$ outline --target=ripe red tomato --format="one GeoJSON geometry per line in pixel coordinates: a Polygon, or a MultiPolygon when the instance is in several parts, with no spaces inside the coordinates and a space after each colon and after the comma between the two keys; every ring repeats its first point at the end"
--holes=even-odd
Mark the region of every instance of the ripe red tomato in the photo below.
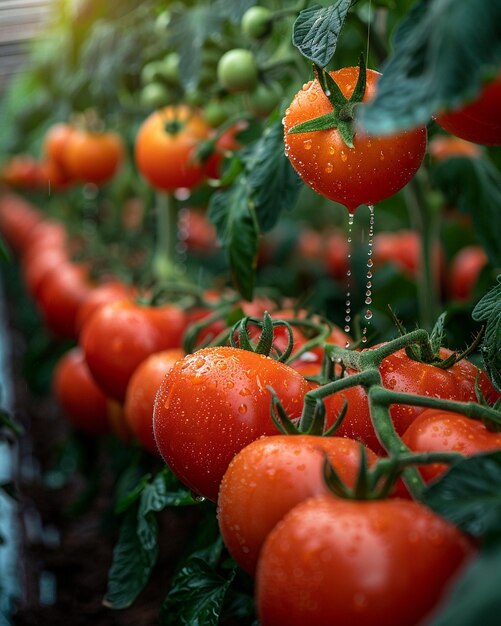
{"type": "MultiPolygon", "coordinates": [[[[383,360],[379,369],[384,387],[396,391],[465,402],[476,401],[475,382],[478,374],[480,388],[489,402],[494,402],[499,395],[485,374],[465,358],[446,370],[410,359],[402,349],[383,360]]],[[[362,387],[356,386],[329,396],[325,401],[327,412],[327,424],[334,422],[346,399],[348,403],[347,413],[336,434],[360,440],[377,453],[382,453],[383,449],[377,439],[369,413],[367,394],[362,387]]],[[[421,407],[394,404],[390,409],[391,418],[398,434],[402,435],[410,425],[425,409],[421,407]]],[[[439,355],[444,358],[451,354],[450,350],[442,348],[439,355]]]]}
{"type": "Polygon", "coordinates": [[[57,363],[54,373],[53,384],[55,397],[69,421],[78,429],[92,435],[100,435],[106,433],[110,430],[110,424],[108,418],[108,411],[107,398],[95,382],[88,368],[81,348],[75,347],[63,355],[57,363]]]}
{"type": "Polygon", "coordinates": [[[1,172],[1,180],[9,186],[16,187],[23,189],[36,189],[40,183],[40,171],[39,162],[34,158],[29,155],[19,154],[9,159],[3,166],[1,172]]]}
{"type": "Polygon", "coordinates": [[[501,124],[499,113],[501,106],[501,73],[496,79],[486,85],[474,100],[455,110],[437,115],[435,119],[440,126],[452,134],[465,140],[487,145],[501,145],[501,124]]]}
{"type": "Polygon", "coordinates": [[[135,157],[137,168],[153,187],[165,191],[172,192],[178,188],[186,188],[190,189],[201,183],[205,176],[205,169],[204,164],[196,159],[196,151],[201,141],[208,139],[211,129],[200,113],[183,104],[177,107],[169,106],[152,113],[143,123],[138,132],[135,143],[135,157]]]}
{"type": "Polygon", "coordinates": [[[452,524],[418,503],[399,499],[376,501],[348,501],[329,496],[317,496],[300,503],[279,522],[267,537],[258,562],[256,600],[261,626],[331,626],[335,624],[354,626],[416,626],[437,605],[451,581],[473,556],[473,550],[467,538],[452,524]]]}
{"type": "MultiPolygon", "coordinates": [[[[387,263],[392,263],[402,272],[413,278],[417,277],[421,269],[421,243],[419,234],[415,231],[409,230],[401,230],[393,232],[382,232],[375,235],[373,246],[373,259],[375,267],[381,266],[387,263]]],[[[433,251],[432,262],[434,275],[438,281],[441,276],[444,263],[444,256],[443,251],[438,242],[433,251]]]]}
{"type": "Polygon", "coordinates": [[[74,130],[70,136],[64,151],[64,166],[70,176],[77,180],[88,183],[100,184],[104,183],[113,177],[123,161],[125,154],[125,149],[121,138],[117,133],[109,131],[99,133],[95,133],[85,130],[74,130]]]}
{"type": "Polygon", "coordinates": [[[180,213],[179,220],[179,227],[180,237],[189,251],[198,254],[205,255],[213,253],[218,247],[217,241],[216,228],[208,219],[205,213],[192,209],[185,209],[180,213]]]}
{"type": "Polygon", "coordinates": [[[22,253],[25,247],[30,244],[32,230],[42,221],[42,217],[39,211],[24,199],[13,193],[4,192],[0,196],[0,232],[7,242],[13,249],[16,253],[22,253]]]}
{"type": "Polygon", "coordinates": [[[45,323],[52,332],[59,337],[72,338],[77,339],[76,318],[78,309],[91,292],[93,286],[90,280],[87,266],[67,262],[60,265],[56,265],[49,269],[42,279],[37,290],[37,303],[45,323]]]}
{"type": "MultiPolygon", "coordinates": [[[[340,437],[326,437],[277,435],[256,440],[240,451],[230,463],[221,483],[218,500],[218,520],[223,539],[231,555],[250,574],[254,574],[260,550],[267,536],[288,511],[308,497],[329,494],[323,475],[324,454],[326,455],[344,483],[350,486],[354,486],[360,463],[360,444],[356,441],[340,437]]],[[[367,449],[369,465],[377,459],[375,454],[367,449]]]]}
{"type": "Polygon", "coordinates": [[[161,383],[166,375],[172,368],[176,362],[183,358],[184,352],[179,349],[172,349],[152,354],[140,363],[132,375],[128,384],[125,398],[124,409],[125,420],[130,430],[145,449],[155,455],[159,455],[153,432],[153,408],[156,395],[161,383]]]}
{"type": "Polygon", "coordinates": [[[96,381],[106,394],[123,403],[128,383],[136,367],[149,355],[167,349],[180,347],[186,321],[183,311],[176,306],[168,304],[156,307],[139,305],[128,298],[107,304],[95,311],[81,331],[80,338],[89,367],[96,381]]]}
{"type": "MultiPolygon", "coordinates": [[[[352,213],[360,204],[374,204],[391,196],[401,189],[414,176],[422,161],[426,147],[426,131],[424,127],[388,136],[375,137],[366,135],[361,129],[357,129],[353,141],[354,147],[350,148],[345,144],[336,128],[305,133],[289,134],[289,129],[298,124],[331,112],[333,108],[316,78],[304,86],[295,96],[284,117],[286,154],[302,179],[317,192],[345,206],[352,213]]],[[[330,73],[346,98],[351,96],[356,85],[359,67],[347,67],[330,73]]],[[[374,96],[379,73],[369,69],[367,73],[367,84],[363,102],[370,101],[374,96]]]]}
{"type": "MultiPolygon", "coordinates": [[[[402,438],[404,442],[413,452],[457,452],[468,456],[491,450],[501,449],[501,432],[490,432],[480,420],[471,419],[461,414],[435,409],[427,409],[421,413],[405,432],[402,438]]],[[[420,467],[421,473],[426,481],[433,480],[445,472],[448,466],[441,464],[433,464],[420,467]]]]}
{"type": "Polygon", "coordinates": [[[161,384],[154,407],[153,427],[156,443],[164,460],[183,483],[202,496],[216,501],[221,480],[233,456],[252,441],[263,435],[270,435],[279,433],[270,415],[270,393],[266,387],[272,385],[281,400],[285,409],[292,418],[300,417],[304,395],[312,387],[302,376],[291,368],[268,357],[232,347],[202,348],[177,362],[161,384]]]}
{"type": "Polygon", "coordinates": [[[452,299],[460,301],[465,301],[469,300],[481,271],[488,263],[488,259],[486,253],[480,246],[473,245],[462,248],[452,259],[449,270],[449,294],[452,299]]]}
{"type": "Polygon", "coordinates": [[[95,286],[79,307],[75,320],[77,333],[80,334],[83,328],[92,315],[101,307],[105,305],[119,300],[123,300],[134,295],[134,289],[130,286],[118,280],[111,280],[95,286]]]}
{"type": "Polygon", "coordinates": [[[245,120],[237,123],[221,134],[221,136],[216,140],[215,149],[214,151],[205,164],[206,175],[210,178],[219,179],[221,175],[221,168],[224,157],[226,153],[230,153],[239,150],[242,146],[240,142],[235,137],[246,128],[248,124],[245,120]]]}

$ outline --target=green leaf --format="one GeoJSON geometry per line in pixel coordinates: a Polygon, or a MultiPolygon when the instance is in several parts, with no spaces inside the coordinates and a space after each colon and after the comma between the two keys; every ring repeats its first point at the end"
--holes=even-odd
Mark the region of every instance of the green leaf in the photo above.
{"type": "Polygon", "coordinates": [[[469,534],[483,539],[501,538],[501,491],[498,487],[501,483],[501,450],[477,455],[462,460],[455,464],[443,475],[441,479],[429,486],[424,493],[424,503],[440,515],[451,521],[469,534]]]}
{"type": "Polygon", "coordinates": [[[470,626],[478,624],[485,626],[498,626],[501,609],[501,595],[499,591],[499,573],[501,569],[501,547],[499,543],[489,549],[484,549],[462,575],[446,598],[442,608],[430,624],[430,626],[470,626]]]}
{"type": "Polygon", "coordinates": [[[444,110],[454,108],[475,97],[481,89],[483,82],[496,76],[501,62],[501,2],[494,0],[483,2],[476,0],[433,0],[420,0],[401,23],[395,34],[392,55],[382,68],[382,76],[378,83],[377,95],[371,104],[359,108],[359,120],[368,132],[375,134],[385,134],[426,124],[433,115],[444,110]]]}
{"type": "Polygon", "coordinates": [[[226,593],[235,575],[235,569],[230,570],[225,577],[218,573],[215,569],[221,553],[222,542],[219,537],[216,543],[207,550],[196,552],[189,556],[173,578],[171,588],[162,607],[161,618],[161,626],[217,626],[222,610],[226,593]]]}
{"type": "Polygon", "coordinates": [[[339,35],[343,26],[346,16],[351,5],[351,0],[338,0],[332,6],[324,7],[313,5],[301,11],[293,25],[292,41],[304,56],[324,68],[331,60],[335,52],[339,35]]]}
{"type": "Polygon", "coordinates": [[[259,229],[254,210],[250,205],[249,196],[249,189],[246,176],[243,174],[238,177],[229,189],[213,193],[209,205],[209,218],[216,226],[218,235],[227,250],[232,276],[236,287],[245,299],[251,300],[254,288],[257,260],[259,229]]]}
{"type": "Polygon", "coordinates": [[[488,374],[496,388],[501,392],[501,274],[498,277],[498,284],[489,291],[477,304],[472,313],[473,320],[485,322],[485,331],[480,351],[488,374]]]}
{"type": "Polygon", "coordinates": [[[202,49],[205,42],[210,36],[217,36],[221,31],[223,20],[221,15],[215,6],[199,5],[188,8],[183,8],[180,12],[173,11],[169,28],[169,43],[175,48],[179,55],[179,73],[181,81],[186,89],[192,89],[197,86],[202,65],[202,49]]]}
{"type": "Polygon", "coordinates": [[[445,319],[447,315],[447,312],[442,312],[444,313],[440,314],[430,334],[430,340],[433,354],[438,354],[440,348],[443,344],[445,333],[444,327],[445,323],[445,319]]]}
{"type": "Polygon", "coordinates": [[[501,195],[501,174],[491,162],[482,158],[455,157],[438,163],[431,171],[433,182],[442,192],[450,203],[464,213],[469,213],[472,218],[477,237],[488,256],[491,264],[495,267],[501,267],[501,238],[498,230],[495,226],[499,224],[499,199],[501,195]]]}
{"type": "Polygon", "coordinates": [[[126,608],[133,603],[148,581],[153,567],[157,559],[158,549],[156,545],[146,550],[138,534],[138,506],[129,509],[124,516],[120,530],[118,540],[113,552],[112,564],[108,576],[108,589],[103,603],[109,608],[118,609],[126,608]]]}
{"type": "Polygon", "coordinates": [[[284,153],[283,126],[278,120],[264,131],[260,139],[253,144],[247,155],[244,156],[246,170],[248,178],[248,186],[249,194],[261,231],[268,231],[276,225],[282,210],[290,210],[294,207],[302,185],[301,180],[291,165],[284,153]]]}

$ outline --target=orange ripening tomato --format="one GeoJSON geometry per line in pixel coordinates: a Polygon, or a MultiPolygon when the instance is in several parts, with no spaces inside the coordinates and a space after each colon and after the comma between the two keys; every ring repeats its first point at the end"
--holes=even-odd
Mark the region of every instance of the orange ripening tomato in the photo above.
{"type": "Polygon", "coordinates": [[[0,233],[16,253],[22,253],[32,240],[31,237],[33,230],[43,219],[39,211],[33,206],[20,196],[13,193],[2,193],[0,196],[0,233]]]}
{"type": "Polygon", "coordinates": [[[156,396],[161,383],[174,364],[184,356],[184,352],[178,348],[154,353],[141,362],[132,375],[128,384],[124,405],[125,419],[130,430],[144,448],[152,454],[159,455],[153,432],[153,409],[156,396]]]}
{"type": "Polygon", "coordinates": [[[78,335],[81,333],[84,326],[94,313],[96,311],[103,306],[112,302],[125,299],[129,297],[133,297],[135,292],[134,288],[118,280],[112,280],[93,286],[91,291],[79,307],[77,313],[75,322],[78,335]]]}
{"type": "MultiPolygon", "coordinates": [[[[426,128],[422,127],[392,135],[378,136],[369,136],[360,128],[355,129],[352,149],[344,142],[337,128],[308,132],[288,133],[292,127],[333,111],[333,106],[321,88],[319,81],[315,79],[304,86],[295,96],[285,113],[284,122],[286,154],[301,178],[315,191],[345,206],[352,214],[360,204],[372,205],[393,195],[408,183],[420,166],[426,150],[426,128]]],[[[345,97],[350,98],[356,85],[359,73],[359,67],[346,67],[329,73],[345,97]]],[[[366,90],[362,101],[367,102],[374,98],[380,73],[368,68],[366,76],[366,90]]]]}
{"type": "Polygon", "coordinates": [[[136,166],[145,179],[156,189],[171,192],[179,188],[186,188],[191,189],[201,183],[206,176],[205,164],[197,158],[196,151],[202,141],[209,139],[212,130],[199,112],[185,105],[169,106],[152,113],[143,123],[139,129],[135,143],[135,154],[136,166]]]}
{"type": "Polygon", "coordinates": [[[117,133],[110,131],[96,133],[80,129],[73,131],[64,149],[63,161],[66,171],[76,180],[87,183],[101,184],[106,182],[114,176],[124,160],[125,150],[122,139],[117,133]]]}
{"type": "Polygon", "coordinates": [[[97,385],[92,377],[88,368],[81,348],[75,347],[63,355],[58,362],[54,374],[53,384],[55,396],[67,418],[75,428],[92,435],[100,435],[109,432],[110,426],[108,415],[107,399],[105,395],[97,385]]]}
{"type": "Polygon", "coordinates": [[[481,156],[483,150],[476,144],[457,137],[442,135],[437,135],[429,141],[428,149],[430,156],[437,161],[441,161],[449,158],[458,157],[469,157],[473,158],[481,156]]]}

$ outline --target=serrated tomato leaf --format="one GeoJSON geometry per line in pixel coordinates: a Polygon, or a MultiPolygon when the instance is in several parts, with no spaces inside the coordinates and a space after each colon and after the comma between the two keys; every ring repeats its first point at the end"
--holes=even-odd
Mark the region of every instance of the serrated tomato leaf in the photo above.
{"type": "Polygon", "coordinates": [[[248,191],[261,231],[266,232],[275,226],[282,211],[292,209],[296,202],[302,183],[284,152],[283,127],[279,119],[264,130],[260,139],[254,143],[249,151],[244,155],[245,167],[248,178],[248,191]]]}
{"type": "Polygon", "coordinates": [[[114,548],[112,562],[108,577],[108,587],[103,603],[107,608],[120,609],[126,608],[133,603],[148,581],[153,567],[157,559],[158,551],[156,543],[150,549],[145,549],[137,531],[138,519],[137,515],[138,507],[134,506],[125,513],[119,533],[118,540],[114,548]]]}
{"type": "Polygon", "coordinates": [[[420,0],[411,10],[396,30],[392,54],[381,69],[382,73],[375,99],[369,105],[359,107],[359,121],[370,134],[385,134],[426,124],[434,114],[454,108],[478,95],[484,81],[495,77],[501,63],[501,3],[497,1],[481,2],[474,0],[433,0],[420,0]]]}
{"type": "Polygon", "coordinates": [[[352,2],[351,0],[338,0],[328,7],[322,7],[318,5],[313,5],[301,11],[293,25],[292,41],[304,56],[321,67],[327,66],[335,52],[339,35],[352,2]]]}
{"type": "Polygon", "coordinates": [[[221,554],[222,542],[219,536],[215,543],[205,549],[193,553],[186,559],[173,578],[171,588],[162,607],[160,622],[162,626],[217,626],[223,607],[226,593],[235,575],[235,568],[225,572],[224,576],[215,570],[221,554]]]}
{"type": "Polygon", "coordinates": [[[228,189],[219,191],[212,195],[209,205],[209,219],[215,224],[219,238],[223,242],[229,258],[229,262],[235,286],[244,298],[248,300],[252,299],[255,282],[257,260],[259,229],[254,210],[250,204],[248,183],[245,174],[241,174],[228,189]]]}
{"type": "Polygon", "coordinates": [[[501,174],[491,162],[482,158],[455,157],[438,163],[432,170],[432,181],[441,191],[450,203],[464,213],[470,213],[478,239],[488,256],[491,263],[494,267],[501,267],[501,238],[498,231],[494,226],[499,224],[499,199],[501,195],[501,174]]]}
{"type": "Polygon", "coordinates": [[[460,461],[450,468],[438,481],[427,488],[423,498],[426,505],[442,516],[454,523],[470,535],[484,539],[501,538],[501,491],[498,487],[501,483],[501,451],[496,451],[473,456],[460,461]]]}
{"type": "Polygon", "coordinates": [[[501,390],[501,274],[497,278],[498,284],[489,291],[476,305],[472,313],[473,320],[485,322],[485,330],[481,348],[480,348],[486,370],[493,383],[500,392],[501,390]]]}
{"type": "Polygon", "coordinates": [[[465,571],[444,600],[443,607],[432,621],[429,626],[471,626],[476,623],[485,626],[498,626],[501,609],[501,595],[499,591],[499,573],[501,569],[501,544],[498,543],[488,549],[484,549],[465,571]]]}

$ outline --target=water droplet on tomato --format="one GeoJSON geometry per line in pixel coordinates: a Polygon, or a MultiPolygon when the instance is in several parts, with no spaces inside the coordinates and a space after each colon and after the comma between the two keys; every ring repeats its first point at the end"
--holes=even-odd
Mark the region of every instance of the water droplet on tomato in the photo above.
{"type": "Polygon", "coordinates": [[[369,309],[368,308],[365,314],[365,319],[368,320],[372,319],[373,315],[372,311],[369,309]]]}
{"type": "MultiPolygon", "coordinates": [[[[344,150],[342,150],[341,153],[341,158],[343,162],[346,162],[348,158],[348,157],[344,150]]],[[[352,215],[351,213],[350,215],[352,215]]]]}
{"type": "Polygon", "coordinates": [[[330,155],[334,155],[335,154],[335,150],[334,146],[330,146],[328,149],[328,151],[330,155]]]}
{"type": "Polygon", "coordinates": [[[312,143],[313,143],[311,139],[306,139],[308,140],[304,140],[303,145],[305,150],[310,150],[312,147],[312,143]]]}
{"type": "Polygon", "coordinates": [[[332,173],[333,169],[333,165],[330,163],[329,162],[325,168],[325,172],[329,174],[332,173]]]}
{"type": "Polygon", "coordinates": [[[241,414],[245,414],[247,411],[247,405],[245,404],[241,404],[238,408],[239,413],[241,414]]]}
{"type": "Polygon", "coordinates": [[[314,92],[310,92],[307,97],[310,102],[312,102],[316,100],[317,98],[317,94],[314,92]]]}

